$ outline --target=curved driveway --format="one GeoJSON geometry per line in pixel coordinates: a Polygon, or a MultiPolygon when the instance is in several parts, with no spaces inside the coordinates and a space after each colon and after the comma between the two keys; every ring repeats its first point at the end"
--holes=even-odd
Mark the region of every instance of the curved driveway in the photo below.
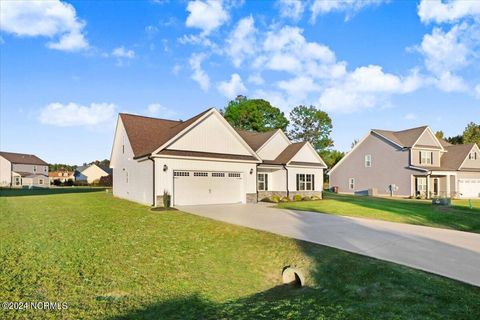
{"type": "Polygon", "coordinates": [[[382,221],[350,217],[342,217],[312,212],[298,211],[276,208],[269,204],[234,204],[232,205],[207,205],[178,207],[183,211],[225,222],[270,232],[288,237],[320,244],[412,267],[475,285],[480,287],[480,234],[382,221]]]}

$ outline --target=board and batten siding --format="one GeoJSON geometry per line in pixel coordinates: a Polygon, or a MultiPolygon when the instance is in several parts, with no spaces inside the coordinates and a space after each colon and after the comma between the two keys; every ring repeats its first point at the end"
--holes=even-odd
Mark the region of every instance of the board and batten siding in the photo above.
{"type": "Polygon", "coordinates": [[[346,193],[365,192],[371,188],[377,189],[378,194],[385,195],[389,194],[389,185],[394,184],[399,188],[395,193],[397,195],[410,196],[412,192],[412,175],[422,173],[407,168],[410,160],[410,151],[406,151],[376,135],[371,132],[350,154],[329,173],[330,183],[330,187],[337,186],[340,193],[346,193]],[[371,167],[365,167],[365,155],[371,155],[371,167]],[[355,181],[354,191],[349,188],[349,179],[354,177],[355,181]]]}
{"type": "Polygon", "coordinates": [[[10,186],[11,182],[11,174],[12,176],[11,169],[11,162],[4,158],[5,157],[0,156],[0,186],[10,186]]]}
{"type": "Polygon", "coordinates": [[[232,129],[231,130],[223,123],[223,119],[219,119],[221,115],[214,113],[207,117],[171,144],[167,146],[167,149],[217,153],[224,154],[250,155],[250,152],[247,148],[236,135],[238,134],[232,129]]]}
{"type": "Polygon", "coordinates": [[[111,166],[113,171],[113,195],[117,197],[122,198],[147,205],[153,205],[153,161],[147,160],[140,162],[134,159],[134,154],[124,128],[122,121],[119,119],[117,123],[116,135],[114,141],[112,152],[111,166]]]}
{"type": "Polygon", "coordinates": [[[288,191],[297,191],[296,178],[297,174],[313,174],[315,182],[315,187],[314,191],[319,191],[320,193],[323,189],[323,169],[314,168],[300,167],[287,167],[288,171],[288,191]]]}
{"type": "Polygon", "coordinates": [[[275,160],[281,152],[285,150],[285,149],[290,143],[280,131],[277,131],[270,139],[267,143],[258,150],[257,149],[257,153],[262,160],[275,160]]]}

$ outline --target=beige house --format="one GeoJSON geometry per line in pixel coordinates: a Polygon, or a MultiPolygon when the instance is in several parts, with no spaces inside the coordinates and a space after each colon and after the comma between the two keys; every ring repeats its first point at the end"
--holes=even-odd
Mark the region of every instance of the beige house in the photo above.
{"type": "Polygon", "coordinates": [[[12,187],[16,188],[29,187],[35,187],[48,188],[49,186],[48,169],[48,163],[34,155],[8,152],[0,152],[0,186],[5,187],[12,187]]]}
{"type": "Polygon", "coordinates": [[[392,131],[373,129],[338,163],[329,171],[330,187],[338,187],[339,192],[344,193],[366,194],[370,193],[382,195],[417,196],[445,196],[463,198],[480,198],[480,148],[475,144],[452,145],[445,141],[437,138],[428,126],[423,126],[401,131],[392,131]]]}
{"type": "Polygon", "coordinates": [[[98,182],[102,177],[110,175],[112,173],[111,169],[103,166],[98,165],[94,163],[90,165],[78,167],[75,173],[75,180],[78,181],[84,181],[90,184],[96,182],[98,182]]]}
{"type": "Polygon", "coordinates": [[[325,164],[309,143],[292,143],[280,129],[265,133],[249,132],[234,129],[217,110],[211,108],[185,121],[168,120],[128,114],[119,114],[112,150],[110,165],[113,169],[113,195],[148,205],[161,205],[164,191],[170,194],[172,205],[217,204],[255,202],[265,196],[273,194],[292,196],[296,194],[321,196],[325,164]]]}
{"type": "Polygon", "coordinates": [[[51,183],[58,180],[59,181],[63,183],[69,180],[75,181],[75,172],[73,171],[64,170],[61,170],[57,171],[49,172],[48,174],[50,182],[51,183]]]}

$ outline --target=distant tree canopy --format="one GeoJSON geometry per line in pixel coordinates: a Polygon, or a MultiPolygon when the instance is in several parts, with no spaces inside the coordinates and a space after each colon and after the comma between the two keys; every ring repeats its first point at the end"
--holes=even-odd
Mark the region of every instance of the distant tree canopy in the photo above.
{"type": "Polygon", "coordinates": [[[473,122],[470,122],[465,129],[463,133],[463,143],[475,143],[480,146],[480,125],[477,124],[473,122]]]}
{"type": "Polygon", "coordinates": [[[88,165],[95,164],[101,166],[107,167],[108,168],[110,164],[110,160],[106,159],[100,161],[98,160],[93,161],[88,165]]]}
{"type": "Polygon", "coordinates": [[[452,144],[463,144],[463,137],[462,135],[459,135],[455,136],[449,137],[445,139],[446,141],[452,144]]]}
{"type": "Polygon", "coordinates": [[[49,164],[49,172],[60,171],[62,170],[67,171],[73,171],[78,167],[75,165],[71,165],[56,163],[54,164],[49,164]]]}
{"type": "Polygon", "coordinates": [[[330,150],[326,149],[328,150],[323,150],[319,152],[320,155],[328,167],[328,168],[332,168],[336,164],[344,157],[345,153],[337,150],[330,150]]]}
{"type": "Polygon", "coordinates": [[[295,141],[309,141],[318,152],[333,146],[333,140],[331,139],[332,121],[328,114],[312,105],[308,106],[300,105],[292,109],[290,113],[290,125],[289,137],[295,141]]]}
{"type": "Polygon", "coordinates": [[[437,131],[436,133],[435,131],[435,136],[439,139],[444,139],[444,132],[442,131],[437,131]]]}
{"type": "Polygon", "coordinates": [[[234,100],[230,101],[226,108],[222,112],[226,120],[234,127],[246,130],[251,130],[261,132],[265,132],[274,129],[279,129],[286,130],[289,122],[282,111],[271,105],[268,101],[261,99],[249,99],[244,96],[239,96],[234,100]]]}

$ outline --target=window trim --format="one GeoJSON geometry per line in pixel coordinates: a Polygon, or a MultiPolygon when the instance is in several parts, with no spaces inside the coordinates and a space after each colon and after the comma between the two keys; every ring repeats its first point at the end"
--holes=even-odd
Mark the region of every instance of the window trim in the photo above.
{"type": "Polygon", "coordinates": [[[419,151],[419,162],[420,164],[429,165],[433,165],[433,152],[429,151],[419,151]],[[424,160],[431,160],[429,161],[422,161],[424,160]],[[426,157],[422,157],[425,155],[426,155],[426,157]]]}
{"type": "Polygon", "coordinates": [[[355,178],[349,178],[348,180],[348,184],[349,190],[355,190],[355,178]]]}
{"type": "Polygon", "coordinates": [[[417,192],[427,192],[428,183],[427,181],[427,177],[417,177],[416,184],[416,188],[417,192]],[[423,183],[421,184],[418,182],[423,181],[424,181],[424,185],[423,183]],[[419,187],[420,186],[422,186],[423,187],[421,191],[419,187]]]}
{"type": "Polygon", "coordinates": [[[297,173],[296,176],[296,190],[299,191],[315,191],[315,174],[311,173],[308,174],[304,173],[297,173]]]}
{"type": "Polygon", "coordinates": [[[257,190],[260,191],[268,191],[268,173],[263,172],[259,172],[258,174],[257,172],[257,190]],[[263,184],[263,188],[260,187],[260,184],[263,184]],[[259,178],[262,177],[263,181],[259,178]]]}
{"type": "Polygon", "coordinates": [[[471,151],[469,154],[469,155],[468,159],[471,160],[477,160],[477,152],[475,151],[471,151]]]}
{"type": "Polygon", "coordinates": [[[366,168],[368,168],[372,167],[372,158],[371,154],[366,154],[364,158],[364,164],[366,168]]]}

